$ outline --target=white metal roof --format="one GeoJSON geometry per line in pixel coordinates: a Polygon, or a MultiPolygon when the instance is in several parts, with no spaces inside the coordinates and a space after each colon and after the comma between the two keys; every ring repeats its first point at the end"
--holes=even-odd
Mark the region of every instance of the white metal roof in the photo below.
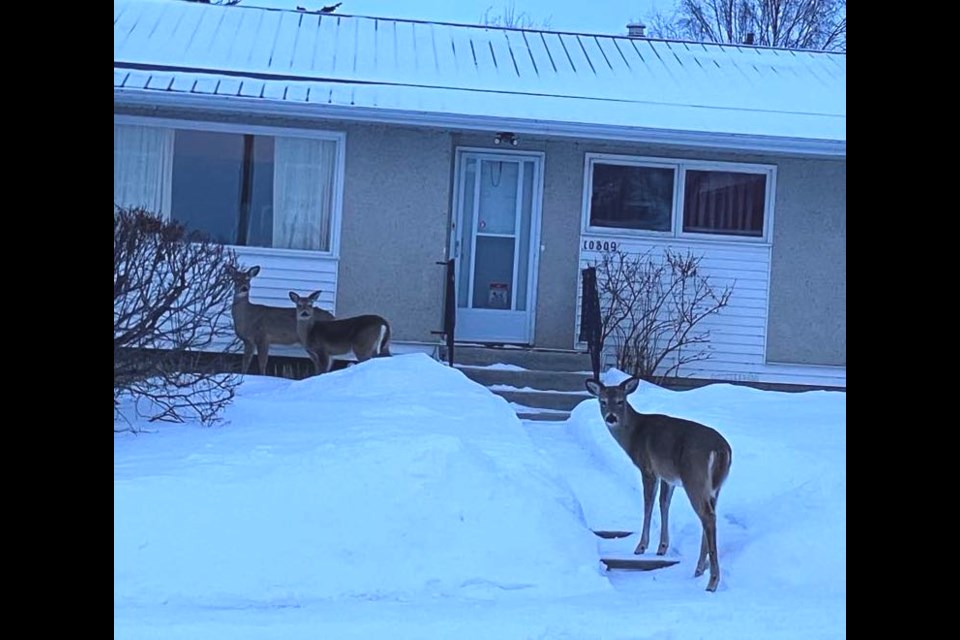
{"type": "Polygon", "coordinates": [[[216,104],[226,108],[344,118],[631,139],[845,155],[845,54],[840,54],[463,25],[157,0],[115,0],[114,81],[116,103],[216,104]]]}

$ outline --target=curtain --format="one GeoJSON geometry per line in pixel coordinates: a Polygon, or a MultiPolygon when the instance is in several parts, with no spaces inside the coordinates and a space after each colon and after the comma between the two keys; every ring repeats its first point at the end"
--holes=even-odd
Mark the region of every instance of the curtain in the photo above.
{"type": "Polygon", "coordinates": [[[131,125],[114,125],[114,175],[115,205],[126,207],[141,207],[165,217],[169,217],[171,204],[174,137],[172,129],[131,125]]]}
{"type": "Polygon", "coordinates": [[[723,233],[735,235],[762,236],[765,189],[765,176],[757,174],[689,170],[685,172],[684,230],[705,233],[723,233]]]}
{"type": "Polygon", "coordinates": [[[275,152],[273,198],[273,246],[279,248],[330,251],[330,228],[332,213],[336,142],[312,139],[276,137],[275,142],[275,152]]]}

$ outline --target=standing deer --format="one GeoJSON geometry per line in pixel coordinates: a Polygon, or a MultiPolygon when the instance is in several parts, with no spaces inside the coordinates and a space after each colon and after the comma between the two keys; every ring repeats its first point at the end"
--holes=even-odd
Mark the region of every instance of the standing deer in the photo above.
{"type": "Polygon", "coordinates": [[[626,398],[638,388],[639,380],[631,377],[617,386],[608,387],[593,379],[585,381],[587,390],[599,399],[600,411],[610,432],[641,472],[644,503],[644,514],[641,538],[634,552],[641,555],[647,549],[653,503],[659,480],[661,521],[660,540],[657,555],[664,555],[669,547],[668,513],[674,488],[678,485],[683,487],[702,525],[701,550],[694,577],[700,577],[705,571],[709,554],[710,576],[706,591],[716,591],[720,577],[716,537],[716,505],[721,486],[727,477],[732,461],[732,451],[728,442],[714,429],[695,422],[660,414],[642,414],[635,411],[626,398]]]}
{"type": "MultiPolygon", "coordinates": [[[[298,344],[297,321],[294,310],[286,307],[274,307],[251,303],[249,299],[252,278],[258,275],[260,267],[254,266],[245,271],[237,269],[231,265],[227,268],[235,286],[232,310],[233,323],[236,334],[244,344],[243,373],[247,372],[255,350],[257,352],[260,374],[265,375],[270,345],[289,345],[298,344]]],[[[318,319],[332,319],[333,315],[324,310],[317,309],[313,316],[318,319]]]]}
{"type": "Polygon", "coordinates": [[[314,364],[317,374],[328,372],[332,365],[332,356],[352,354],[359,363],[377,356],[389,356],[390,325],[386,319],[377,315],[363,315],[340,319],[318,319],[313,304],[321,291],[316,291],[304,297],[290,290],[289,297],[296,304],[297,332],[300,340],[314,364]]]}

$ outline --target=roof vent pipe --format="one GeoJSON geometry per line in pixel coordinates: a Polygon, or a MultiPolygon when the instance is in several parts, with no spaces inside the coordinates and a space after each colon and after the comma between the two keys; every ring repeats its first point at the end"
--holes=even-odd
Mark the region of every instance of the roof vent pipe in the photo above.
{"type": "Polygon", "coordinates": [[[628,37],[635,38],[646,38],[645,31],[646,26],[644,24],[637,22],[633,23],[629,23],[626,25],[627,29],[627,33],[628,37]]]}

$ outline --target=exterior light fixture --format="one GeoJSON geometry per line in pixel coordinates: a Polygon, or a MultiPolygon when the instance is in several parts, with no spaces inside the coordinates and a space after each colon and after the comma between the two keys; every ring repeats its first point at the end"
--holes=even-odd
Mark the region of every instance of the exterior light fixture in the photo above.
{"type": "Polygon", "coordinates": [[[518,146],[519,140],[515,133],[507,132],[500,132],[495,135],[494,140],[494,144],[499,145],[505,144],[509,144],[513,146],[518,146]]]}

